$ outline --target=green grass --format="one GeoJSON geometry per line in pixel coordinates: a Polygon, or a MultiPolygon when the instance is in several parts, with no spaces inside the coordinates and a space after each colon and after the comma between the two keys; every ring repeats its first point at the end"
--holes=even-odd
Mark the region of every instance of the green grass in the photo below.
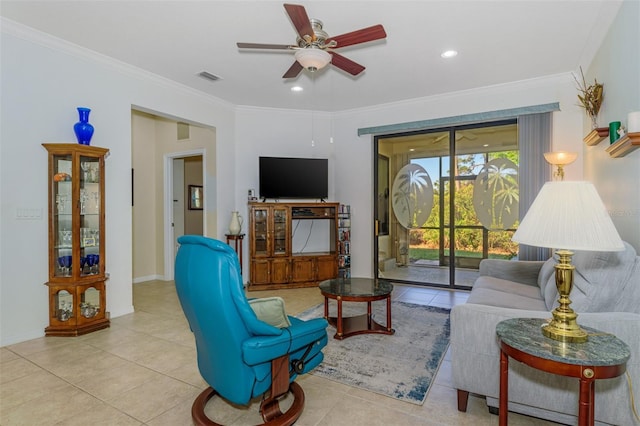
{"type": "MultiPolygon", "coordinates": [[[[410,259],[415,260],[439,260],[439,253],[437,249],[411,248],[410,247],[409,254],[410,259]]],[[[463,257],[482,258],[482,252],[473,251],[457,250],[454,254],[458,257],[463,257]]],[[[499,254],[495,254],[489,253],[489,258],[496,259],[509,259],[512,257],[509,255],[499,254]]],[[[447,248],[445,251],[445,256],[449,256],[449,251],[447,248]]]]}

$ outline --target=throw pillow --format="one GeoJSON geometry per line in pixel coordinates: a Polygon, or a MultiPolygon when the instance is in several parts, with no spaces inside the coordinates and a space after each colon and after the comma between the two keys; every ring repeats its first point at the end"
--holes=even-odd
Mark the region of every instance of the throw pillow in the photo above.
{"type": "Polygon", "coordinates": [[[572,307],[577,312],[615,312],[621,297],[625,295],[624,288],[631,277],[631,273],[635,263],[636,252],[629,244],[625,242],[625,250],[616,252],[585,252],[577,251],[573,258],[573,263],[576,269],[574,273],[574,288],[570,297],[573,302],[572,307]]]}
{"type": "Polygon", "coordinates": [[[554,255],[546,261],[541,268],[538,277],[538,285],[540,288],[540,292],[545,301],[545,304],[548,310],[554,309],[553,308],[554,303],[558,300],[558,292],[555,283],[555,266],[556,262],[555,255],[554,255]]]}
{"type": "Polygon", "coordinates": [[[268,297],[248,300],[249,304],[259,319],[275,327],[282,328],[289,327],[291,324],[285,310],[284,300],[280,297],[268,297]]]}
{"type": "MultiPolygon", "coordinates": [[[[624,288],[629,280],[635,261],[635,252],[629,244],[625,242],[625,250],[617,252],[576,251],[572,259],[572,263],[575,268],[573,276],[573,287],[570,297],[572,302],[571,307],[577,312],[603,312],[616,311],[620,298],[624,296],[624,288]]],[[[548,307],[551,303],[554,309],[557,305],[557,291],[551,291],[555,286],[555,273],[549,278],[545,293],[545,300],[548,307]]]]}

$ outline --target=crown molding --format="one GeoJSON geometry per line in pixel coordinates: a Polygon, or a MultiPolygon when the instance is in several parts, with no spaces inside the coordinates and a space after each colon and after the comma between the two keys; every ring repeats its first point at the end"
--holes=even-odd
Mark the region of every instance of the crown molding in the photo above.
{"type": "Polygon", "coordinates": [[[189,95],[199,97],[208,102],[213,103],[220,107],[232,109],[236,106],[229,102],[201,91],[194,89],[170,79],[158,75],[113,58],[59,38],[47,33],[32,28],[0,16],[0,26],[1,32],[32,43],[81,59],[90,61],[110,68],[119,73],[135,78],[145,80],[153,84],[159,85],[173,90],[177,90],[189,95]]]}

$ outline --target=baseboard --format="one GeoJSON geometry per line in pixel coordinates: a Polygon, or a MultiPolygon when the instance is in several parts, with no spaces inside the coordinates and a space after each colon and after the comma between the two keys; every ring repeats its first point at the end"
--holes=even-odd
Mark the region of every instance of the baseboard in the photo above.
{"type": "Polygon", "coordinates": [[[164,275],[148,275],[150,276],[145,276],[141,277],[133,278],[132,283],[134,284],[148,281],[159,280],[164,281],[164,275]]]}
{"type": "Polygon", "coordinates": [[[3,333],[2,337],[0,340],[0,347],[3,347],[24,342],[30,340],[43,337],[44,335],[44,326],[29,330],[23,333],[7,335],[3,333]]]}

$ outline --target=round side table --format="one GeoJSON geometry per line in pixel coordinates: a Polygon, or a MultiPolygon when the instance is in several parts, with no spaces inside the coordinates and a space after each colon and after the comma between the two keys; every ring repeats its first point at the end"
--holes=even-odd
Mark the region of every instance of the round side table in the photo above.
{"type": "Polygon", "coordinates": [[[594,425],[595,380],[612,378],[622,375],[626,370],[626,363],[630,357],[630,349],[625,343],[613,335],[583,326],[589,335],[589,340],[584,343],[572,343],[553,340],[542,335],[541,326],[547,321],[543,319],[522,318],[513,318],[498,323],[496,330],[501,346],[500,366],[499,426],[507,426],[508,398],[508,358],[510,357],[533,368],[550,373],[579,379],[579,398],[578,421],[579,426],[594,425]]]}
{"type": "Polygon", "coordinates": [[[336,328],[335,339],[341,340],[354,335],[373,333],[391,335],[395,333],[391,323],[391,293],[393,289],[393,285],[387,282],[368,278],[337,278],[323,281],[319,284],[319,288],[325,299],[324,306],[324,316],[330,324],[336,328]],[[351,302],[367,302],[367,314],[351,317],[343,317],[342,301],[351,302]],[[386,326],[381,325],[372,318],[372,301],[386,300],[387,313],[386,318],[386,326]],[[337,300],[337,317],[329,317],[329,299],[337,300]]]}

